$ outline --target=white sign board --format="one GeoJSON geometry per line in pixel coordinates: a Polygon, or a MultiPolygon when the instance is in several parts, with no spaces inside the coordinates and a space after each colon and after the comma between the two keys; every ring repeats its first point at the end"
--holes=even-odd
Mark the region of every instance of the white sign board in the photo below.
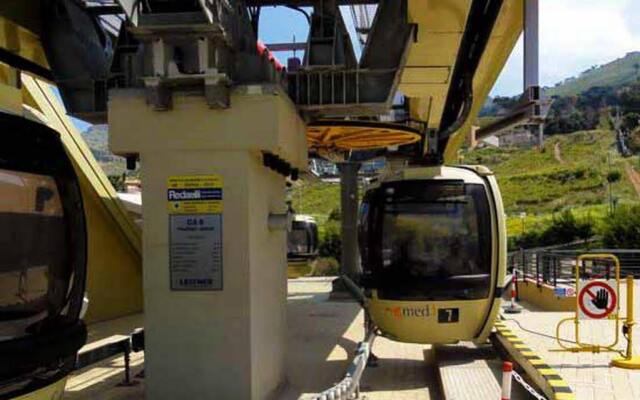
{"type": "Polygon", "coordinates": [[[204,214],[202,215],[170,215],[170,277],[172,290],[222,290],[222,214],[204,214]]]}

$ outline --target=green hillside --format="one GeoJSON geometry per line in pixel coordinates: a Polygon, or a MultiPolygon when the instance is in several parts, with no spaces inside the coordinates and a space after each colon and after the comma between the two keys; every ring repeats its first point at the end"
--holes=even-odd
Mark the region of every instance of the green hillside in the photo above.
{"type": "Polygon", "coordinates": [[[83,132],[82,135],[97,161],[98,161],[107,175],[120,175],[125,172],[125,161],[123,157],[116,156],[109,150],[108,143],[108,127],[105,125],[93,125],[83,132]]]}
{"type": "Polygon", "coordinates": [[[595,67],[583,72],[577,77],[569,78],[553,87],[549,88],[545,88],[545,93],[549,96],[570,96],[577,95],[593,87],[614,87],[631,84],[637,81],[640,76],[640,52],[632,52],[623,57],[615,60],[609,63],[595,67]]]}
{"type": "Polygon", "coordinates": [[[564,135],[556,135],[547,140],[543,152],[533,149],[486,148],[472,151],[465,156],[465,163],[486,165],[496,172],[502,191],[506,209],[508,213],[524,211],[531,213],[546,213],[560,210],[568,206],[586,206],[606,203],[608,197],[606,177],[609,170],[608,153],[611,160],[611,170],[621,172],[621,180],[614,184],[614,194],[622,202],[636,201],[638,197],[631,183],[625,173],[625,160],[617,155],[614,146],[615,135],[610,131],[588,131],[564,135]],[[555,149],[558,145],[560,162],[556,157],[555,149]]]}
{"type": "Polygon", "coordinates": [[[519,235],[522,230],[521,212],[525,212],[527,216],[524,222],[528,229],[542,227],[550,223],[554,213],[568,208],[577,216],[598,218],[606,214],[608,209],[608,198],[607,174],[611,171],[620,173],[620,180],[612,185],[613,196],[620,204],[629,203],[637,203],[640,199],[626,173],[626,163],[638,167],[638,156],[624,159],[617,154],[614,145],[614,135],[612,131],[600,130],[553,136],[548,139],[543,152],[533,149],[502,149],[488,148],[471,151],[465,155],[465,163],[476,163],[488,165],[497,175],[508,216],[508,227],[509,235],[519,235]],[[560,161],[556,158],[555,149],[557,145],[560,161]]]}
{"type": "MultiPolygon", "coordinates": [[[[622,204],[638,202],[639,198],[625,171],[625,163],[638,167],[638,157],[623,159],[615,153],[613,131],[601,130],[554,136],[548,139],[543,152],[533,149],[499,148],[487,148],[469,151],[464,156],[464,162],[470,164],[482,164],[491,168],[496,174],[500,185],[508,217],[509,235],[519,235],[522,229],[521,211],[526,213],[525,225],[528,229],[539,228],[551,222],[553,213],[570,208],[578,217],[590,215],[595,218],[606,214],[608,206],[607,174],[611,171],[620,171],[620,180],[612,185],[613,196],[622,204]],[[558,155],[561,161],[556,158],[555,147],[559,146],[558,155]]],[[[291,194],[294,209],[298,212],[316,216],[320,222],[324,221],[332,210],[339,208],[339,184],[301,182],[295,185],[291,194]]]]}

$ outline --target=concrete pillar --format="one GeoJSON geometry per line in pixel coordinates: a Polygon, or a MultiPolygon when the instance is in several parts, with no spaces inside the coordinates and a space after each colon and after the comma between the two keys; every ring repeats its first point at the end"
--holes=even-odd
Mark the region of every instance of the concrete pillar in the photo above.
{"type": "Polygon", "coordinates": [[[530,87],[539,86],[539,0],[525,0],[524,15],[524,61],[523,65],[524,69],[524,78],[523,83],[525,92],[530,87]]]}
{"type": "Polygon", "coordinates": [[[117,90],[109,93],[110,146],[117,154],[139,154],[141,164],[144,232],[143,243],[143,272],[145,311],[145,341],[146,399],[262,399],[275,397],[284,379],[284,360],[286,333],[286,243],[285,229],[268,229],[269,214],[285,213],[285,177],[263,166],[263,151],[276,154],[296,168],[307,168],[305,126],[285,93],[260,86],[234,88],[231,97],[231,109],[211,110],[203,97],[174,94],[172,110],[155,112],[145,102],[144,92],[137,90],[117,90]],[[169,187],[185,187],[175,182],[187,182],[186,186],[214,187],[201,198],[188,202],[193,191],[186,190],[174,196],[169,187]]]}
{"type": "Polygon", "coordinates": [[[342,241],[341,272],[354,280],[359,273],[358,258],[357,227],[358,205],[358,172],[360,167],[360,163],[346,162],[337,164],[340,172],[341,196],[341,231],[342,241]]]}

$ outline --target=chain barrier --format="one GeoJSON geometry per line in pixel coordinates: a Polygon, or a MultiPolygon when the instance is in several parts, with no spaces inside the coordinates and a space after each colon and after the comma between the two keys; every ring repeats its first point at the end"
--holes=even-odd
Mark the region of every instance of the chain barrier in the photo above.
{"type": "Polygon", "coordinates": [[[373,342],[376,336],[373,331],[369,331],[364,341],[360,342],[357,347],[354,359],[347,370],[344,378],[338,384],[316,396],[313,400],[350,400],[360,398],[360,380],[370,355],[373,342]]]}
{"type": "Polygon", "coordinates": [[[524,380],[515,370],[512,372],[514,380],[517,382],[527,391],[537,400],[548,400],[547,398],[541,395],[532,387],[526,382],[524,380]]]}

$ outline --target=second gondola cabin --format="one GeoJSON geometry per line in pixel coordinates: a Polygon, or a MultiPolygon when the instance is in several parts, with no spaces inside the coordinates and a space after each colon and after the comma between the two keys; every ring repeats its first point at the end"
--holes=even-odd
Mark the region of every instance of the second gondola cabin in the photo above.
{"type": "Polygon", "coordinates": [[[287,235],[287,276],[291,279],[309,275],[313,269],[313,262],[318,256],[318,229],[316,221],[313,217],[308,215],[296,214],[294,217],[291,228],[287,235]]]}
{"type": "Polygon", "coordinates": [[[366,191],[360,210],[359,233],[362,268],[361,284],[367,297],[369,318],[382,335],[401,342],[422,343],[454,343],[460,341],[486,342],[498,314],[506,270],[506,234],[503,204],[495,177],[489,169],[479,166],[409,168],[398,171],[380,179],[366,191]]]}

